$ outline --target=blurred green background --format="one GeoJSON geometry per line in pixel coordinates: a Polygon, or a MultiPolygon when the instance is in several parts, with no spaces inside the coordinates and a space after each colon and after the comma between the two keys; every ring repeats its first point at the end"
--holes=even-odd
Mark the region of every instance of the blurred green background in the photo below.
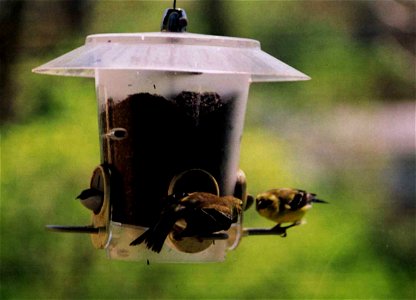
{"type": "MultiPolygon", "coordinates": [[[[92,171],[100,162],[94,80],[82,78],[44,76],[31,73],[31,69],[83,44],[86,35],[94,33],[158,31],[162,14],[172,1],[0,1],[1,64],[0,85],[1,142],[1,299],[117,299],[132,298],[163,299],[169,298],[224,299],[415,299],[416,278],[415,189],[415,1],[178,1],[177,5],[186,9],[189,20],[188,32],[252,38],[260,41],[263,50],[312,77],[312,81],[287,83],[258,83],[251,86],[240,160],[248,178],[249,192],[253,194],[275,187],[299,187],[315,193],[332,204],[316,206],[307,216],[307,224],[290,230],[287,238],[273,237],[245,237],[238,248],[228,254],[225,262],[212,264],[150,264],[108,260],[104,251],[94,249],[87,235],[47,233],[44,224],[88,224],[90,213],[73,199],[89,182],[92,171]]],[[[251,209],[246,213],[245,226],[272,226],[251,209]]]]}

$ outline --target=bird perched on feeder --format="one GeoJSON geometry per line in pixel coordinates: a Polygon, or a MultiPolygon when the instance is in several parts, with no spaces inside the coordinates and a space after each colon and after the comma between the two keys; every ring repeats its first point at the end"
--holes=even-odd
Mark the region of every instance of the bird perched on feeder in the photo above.
{"type": "Polygon", "coordinates": [[[302,224],[302,219],[307,211],[312,207],[312,203],[329,203],[316,197],[316,194],[307,192],[303,190],[288,188],[282,188],[278,189],[274,189],[261,193],[256,196],[256,211],[262,216],[277,223],[277,225],[270,230],[280,233],[284,238],[286,235],[286,229],[298,225],[302,224]],[[284,223],[291,223],[290,225],[283,227],[280,226],[284,223]]]}
{"type": "Polygon", "coordinates": [[[89,188],[82,191],[75,199],[79,199],[82,204],[86,207],[91,210],[96,214],[99,213],[103,203],[104,197],[104,193],[101,191],[97,189],[93,188],[89,188]]]}
{"type": "Polygon", "coordinates": [[[159,253],[163,246],[165,239],[171,231],[174,239],[179,240],[186,237],[197,237],[203,239],[214,239],[217,237],[229,237],[224,234],[216,234],[217,232],[229,229],[233,223],[237,222],[238,218],[242,211],[242,202],[241,200],[231,196],[220,197],[210,193],[200,192],[194,192],[181,197],[177,195],[171,195],[167,197],[167,202],[157,222],[135,240],[129,244],[133,246],[145,242],[148,248],[155,252],[159,253]]]}

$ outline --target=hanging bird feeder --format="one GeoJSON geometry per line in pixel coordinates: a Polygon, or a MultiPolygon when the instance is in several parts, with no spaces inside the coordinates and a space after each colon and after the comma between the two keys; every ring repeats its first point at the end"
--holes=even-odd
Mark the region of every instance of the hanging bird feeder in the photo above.
{"type": "Polygon", "coordinates": [[[116,259],[187,262],[223,261],[227,250],[234,248],[242,237],[242,214],[223,235],[204,237],[186,237],[176,239],[169,234],[160,253],[151,252],[144,244],[130,246],[131,242],[156,222],[164,208],[164,199],[172,195],[200,192],[209,193],[219,197],[232,195],[246,202],[245,177],[239,169],[240,144],[250,83],[254,82],[307,80],[309,77],[262,51],[257,40],[186,33],[187,20],[185,12],[180,8],[166,9],[162,22],[162,32],[115,34],[98,34],[87,36],[85,45],[32,70],[37,73],[64,76],[74,76],[95,78],[98,108],[101,163],[93,172],[90,187],[85,193],[80,195],[81,201],[92,213],[92,224],[88,226],[48,226],[52,230],[89,233],[96,248],[106,249],[109,257],[116,259]]]}

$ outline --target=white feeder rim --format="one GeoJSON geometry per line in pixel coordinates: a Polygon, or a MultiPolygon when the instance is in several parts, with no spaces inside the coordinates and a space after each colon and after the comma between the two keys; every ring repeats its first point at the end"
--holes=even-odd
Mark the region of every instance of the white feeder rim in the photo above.
{"type": "Polygon", "coordinates": [[[187,33],[155,32],[153,33],[97,34],[87,36],[85,45],[71,51],[53,60],[34,69],[32,72],[53,75],[87,77],[95,77],[95,70],[147,70],[173,72],[223,74],[249,74],[252,82],[277,81],[290,81],[309,80],[308,76],[261,50],[259,41],[249,39],[187,33]]]}

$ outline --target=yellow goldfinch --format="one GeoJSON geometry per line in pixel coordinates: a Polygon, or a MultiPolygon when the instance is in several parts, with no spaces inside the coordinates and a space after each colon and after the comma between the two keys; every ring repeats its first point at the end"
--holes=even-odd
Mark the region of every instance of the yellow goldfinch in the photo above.
{"type": "Polygon", "coordinates": [[[301,224],[302,219],[307,211],[312,207],[312,203],[326,203],[328,202],[316,198],[316,194],[310,193],[303,190],[288,188],[282,188],[278,189],[274,189],[258,194],[256,198],[256,209],[260,215],[277,223],[277,225],[273,228],[277,231],[281,232],[283,236],[286,236],[285,229],[301,224]],[[281,223],[290,223],[292,224],[285,227],[281,227],[281,223]]]}

